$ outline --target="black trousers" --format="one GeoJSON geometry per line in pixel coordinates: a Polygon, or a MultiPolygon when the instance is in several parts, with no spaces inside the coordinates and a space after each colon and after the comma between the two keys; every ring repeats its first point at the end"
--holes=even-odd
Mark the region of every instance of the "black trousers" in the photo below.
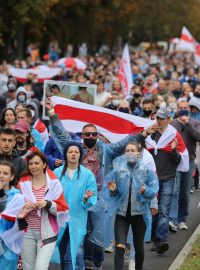
{"type": "Polygon", "coordinates": [[[135,249],[135,269],[138,270],[142,270],[143,268],[144,254],[144,238],[146,229],[146,225],[142,215],[131,216],[130,211],[130,207],[127,212],[127,213],[126,217],[118,215],[116,215],[115,224],[115,235],[116,247],[114,269],[117,270],[123,270],[124,260],[124,252],[123,252],[117,248],[117,245],[120,244],[126,245],[128,232],[129,231],[129,227],[131,224],[131,227],[133,235],[133,242],[135,249]]]}

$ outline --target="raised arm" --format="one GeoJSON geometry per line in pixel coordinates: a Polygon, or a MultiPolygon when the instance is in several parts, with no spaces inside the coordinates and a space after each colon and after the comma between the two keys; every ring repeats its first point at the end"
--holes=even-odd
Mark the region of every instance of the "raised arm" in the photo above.
{"type": "Polygon", "coordinates": [[[63,152],[65,147],[68,141],[72,140],[72,139],[69,133],[69,132],[66,131],[58,117],[54,110],[53,104],[50,98],[47,98],[45,104],[46,109],[47,109],[50,120],[50,130],[51,134],[59,149],[62,154],[63,152]]]}

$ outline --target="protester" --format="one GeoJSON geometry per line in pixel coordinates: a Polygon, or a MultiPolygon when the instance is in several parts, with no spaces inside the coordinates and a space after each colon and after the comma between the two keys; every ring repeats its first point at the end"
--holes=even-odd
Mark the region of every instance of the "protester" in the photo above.
{"type": "Polygon", "coordinates": [[[17,116],[17,120],[19,121],[23,121],[27,122],[30,126],[30,130],[32,137],[33,135],[34,141],[34,145],[42,152],[44,152],[45,144],[43,140],[42,139],[41,135],[38,131],[34,126],[35,123],[33,121],[34,117],[29,109],[25,108],[19,111],[18,110],[17,116]]]}
{"type": "Polygon", "coordinates": [[[190,119],[190,113],[189,106],[187,101],[180,101],[178,104],[178,117],[169,123],[179,132],[182,137],[187,148],[189,153],[189,171],[185,172],[177,171],[176,178],[176,183],[175,181],[177,191],[173,198],[171,205],[170,218],[170,223],[171,230],[177,230],[176,226],[179,224],[179,229],[189,229],[186,223],[189,213],[190,190],[193,185],[192,182],[192,178],[194,171],[195,166],[196,150],[196,145],[199,140],[200,142],[200,122],[196,120],[190,119]]]}
{"type": "Polygon", "coordinates": [[[110,190],[112,196],[123,196],[118,207],[115,222],[115,238],[116,246],[115,250],[114,269],[117,270],[122,270],[124,266],[124,260],[125,244],[126,244],[129,226],[131,225],[135,250],[135,269],[139,270],[143,270],[144,250],[144,238],[146,227],[143,215],[147,214],[150,200],[155,196],[158,190],[158,183],[156,174],[145,167],[140,158],[141,152],[141,146],[135,142],[129,142],[126,147],[125,152],[125,163],[122,156],[121,164],[116,171],[111,172],[106,178],[108,179],[108,187],[110,190]]]}
{"type": "Polygon", "coordinates": [[[65,199],[70,208],[69,213],[69,222],[65,229],[60,233],[58,238],[61,263],[62,270],[69,269],[85,270],[84,257],[84,240],[87,230],[87,222],[88,208],[92,207],[96,203],[97,197],[97,190],[95,178],[92,172],[81,165],[81,161],[83,156],[83,150],[81,144],[75,141],[72,141],[67,143],[63,154],[65,162],[62,166],[56,169],[55,173],[59,180],[60,179],[64,192],[65,199]]]}
{"type": "Polygon", "coordinates": [[[21,253],[23,270],[40,269],[48,270],[50,260],[56,244],[57,236],[59,227],[63,227],[67,221],[67,212],[68,208],[64,199],[63,191],[60,182],[53,173],[53,172],[47,169],[47,163],[44,154],[38,151],[30,154],[26,157],[28,164],[28,168],[23,177],[19,179],[18,187],[25,199],[24,211],[23,216],[21,213],[21,220],[24,216],[24,221],[27,225],[27,230],[24,237],[23,247],[21,253]]]}
{"type": "Polygon", "coordinates": [[[11,108],[6,108],[2,113],[1,117],[0,126],[3,128],[9,128],[13,129],[14,126],[16,121],[16,115],[15,111],[11,108]]]}
{"type": "Polygon", "coordinates": [[[167,241],[168,234],[169,212],[171,202],[172,198],[175,178],[176,174],[176,170],[184,171],[188,171],[189,164],[188,163],[188,156],[186,148],[182,138],[178,132],[173,127],[169,125],[170,119],[170,112],[166,109],[159,109],[156,113],[156,119],[158,127],[157,131],[152,135],[148,136],[146,140],[146,145],[150,152],[153,156],[156,166],[159,182],[159,192],[158,196],[159,200],[159,204],[157,220],[155,221],[154,236],[154,244],[152,248],[153,251],[157,251],[158,254],[162,254],[169,249],[169,245],[167,241]]]}
{"type": "MultiPolygon", "coordinates": [[[[18,257],[19,251],[21,246],[18,245],[21,238],[22,242],[22,235],[17,239],[18,229],[14,229],[15,220],[17,219],[17,215],[21,210],[24,204],[24,199],[22,195],[20,195],[20,191],[14,187],[16,184],[16,179],[15,168],[10,162],[6,161],[0,161],[0,215],[1,213],[0,222],[0,263],[1,269],[10,270],[17,269],[18,257]]],[[[19,228],[22,230],[25,228],[19,228]]]]}
{"type": "Polygon", "coordinates": [[[16,143],[16,134],[14,130],[12,129],[5,128],[5,129],[0,130],[0,160],[6,160],[10,162],[14,165],[16,172],[16,178],[18,179],[20,178],[20,174],[26,169],[26,162],[22,159],[14,148],[14,147],[16,143]]]}

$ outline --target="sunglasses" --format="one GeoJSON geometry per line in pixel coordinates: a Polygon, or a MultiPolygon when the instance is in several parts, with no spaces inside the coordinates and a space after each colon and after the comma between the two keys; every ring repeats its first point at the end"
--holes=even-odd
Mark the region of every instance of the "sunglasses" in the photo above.
{"type": "Polygon", "coordinates": [[[90,136],[94,137],[98,136],[98,132],[86,132],[81,134],[84,135],[86,137],[90,137],[90,136]]]}

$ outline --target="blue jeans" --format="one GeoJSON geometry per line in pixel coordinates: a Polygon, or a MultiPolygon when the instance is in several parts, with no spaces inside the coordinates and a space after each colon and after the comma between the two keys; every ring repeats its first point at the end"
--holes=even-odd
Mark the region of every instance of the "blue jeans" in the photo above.
{"type": "MultiPolygon", "coordinates": [[[[71,255],[70,244],[69,228],[67,227],[64,234],[62,239],[59,245],[60,258],[61,264],[61,269],[64,270],[73,270],[71,255]]],[[[83,256],[84,252],[83,251],[83,246],[80,246],[78,252],[76,260],[76,270],[85,270],[85,266],[83,256]]]]}
{"type": "Polygon", "coordinates": [[[189,166],[189,171],[187,172],[180,172],[181,174],[180,187],[179,199],[178,203],[179,207],[178,216],[178,222],[186,222],[189,212],[190,193],[193,181],[192,175],[193,177],[194,167],[195,167],[194,160],[191,160],[189,166]]]}
{"type": "Polygon", "coordinates": [[[173,223],[177,224],[181,222],[186,222],[187,216],[188,218],[189,208],[190,196],[190,192],[192,185],[193,180],[192,177],[194,171],[195,163],[194,165],[194,160],[191,160],[189,164],[189,171],[187,172],[183,172],[177,171],[175,184],[174,187],[172,200],[170,210],[170,219],[173,223]]]}
{"type": "Polygon", "coordinates": [[[84,257],[85,261],[93,262],[93,263],[96,267],[100,267],[103,263],[104,259],[104,252],[105,252],[104,248],[95,244],[90,241],[89,242],[89,238],[94,228],[95,228],[96,222],[98,222],[98,220],[96,217],[95,212],[89,211],[88,214],[87,233],[87,235],[85,241],[84,250],[85,248],[85,253],[84,257]]]}
{"type": "Polygon", "coordinates": [[[172,179],[159,181],[159,195],[158,209],[158,213],[155,226],[155,240],[156,242],[160,242],[167,241],[168,236],[169,222],[169,214],[172,197],[174,185],[175,178],[172,179]]]}

